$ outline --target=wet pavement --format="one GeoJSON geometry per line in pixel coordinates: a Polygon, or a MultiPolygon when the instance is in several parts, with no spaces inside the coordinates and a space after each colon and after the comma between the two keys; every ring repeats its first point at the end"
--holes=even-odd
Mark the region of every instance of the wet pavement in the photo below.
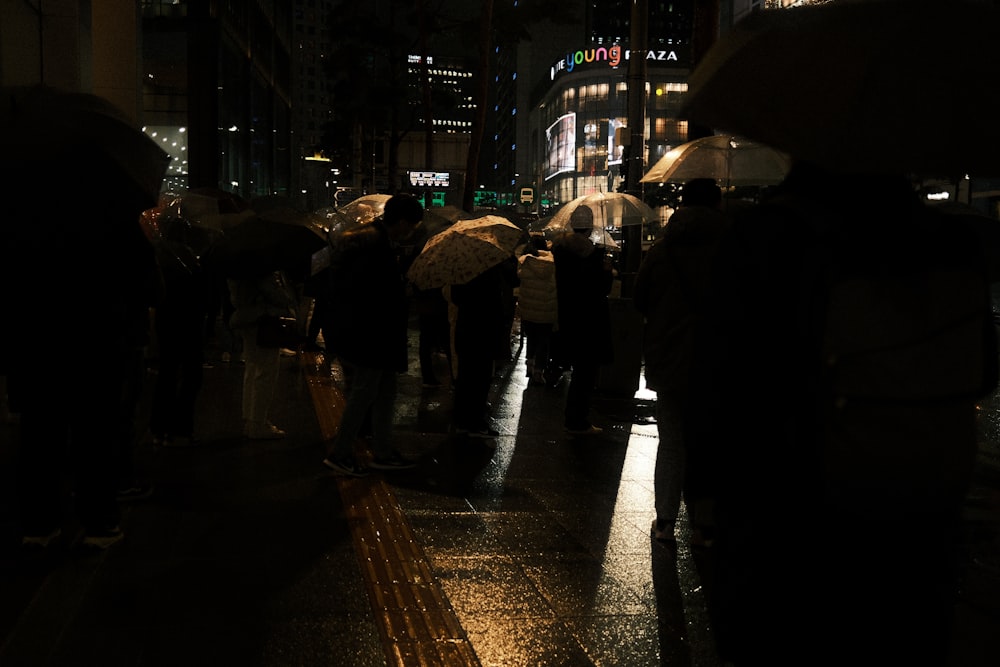
{"type": "MultiPolygon", "coordinates": [[[[575,439],[562,433],[563,384],[555,388],[528,386],[519,340],[513,339],[514,358],[495,379],[493,403],[499,437],[492,443],[449,434],[451,388],[423,389],[415,362],[401,379],[397,421],[398,449],[419,462],[415,469],[374,475],[361,480],[335,478],[320,463],[343,406],[341,369],[320,353],[283,358],[275,421],[289,432],[283,441],[246,441],[240,434],[241,364],[220,362],[213,349],[197,419],[201,448],[140,447],[141,465],[156,485],[152,498],[125,506],[125,541],[102,553],[72,547],[73,525],[65,542],[40,554],[26,554],[14,541],[12,484],[17,425],[0,425],[0,529],[0,665],[262,665],[718,666],[705,599],[712,575],[704,555],[686,546],[686,517],[676,555],[650,540],[656,436],[652,395],[640,386],[636,393],[600,393],[593,406],[603,434],[575,439]]],[[[979,482],[969,501],[964,575],[952,667],[996,667],[1000,653],[1000,396],[984,401],[979,482]]]]}

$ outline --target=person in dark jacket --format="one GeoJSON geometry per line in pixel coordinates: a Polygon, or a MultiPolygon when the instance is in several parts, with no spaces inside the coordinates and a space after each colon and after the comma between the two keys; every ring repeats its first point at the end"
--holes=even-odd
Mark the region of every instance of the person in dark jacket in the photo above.
{"type": "Polygon", "coordinates": [[[692,528],[691,541],[693,546],[711,546],[711,495],[697,476],[687,474],[688,461],[700,455],[684,428],[691,394],[690,364],[694,351],[696,328],[700,320],[711,281],[712,261],[719,243],[729,226],[729,218],[722,210],[722,192],[713,179],[693,179],[683,186],[680,206],[670,219],[661,238],[653,244],[639,268],[633,291],[633,303],[644,318],[643,345],[646,387],[657,393],[656,416],[658,443],[654,474],[654,504],[656,515],[650,535],[663,544],[675,545],[674,531],[683,494],[692,528]]]}
{"type": "Polygon", "coordinates": [[[408,195],[395,195],[385,203],[382,217],[344,232],[336,241],[331,269],[333,285],[331,294],[340,314],[328,322],[330,330],[324,333],[328,349],[339,358],[348,379],[347,401],[338,432],[323,463],[339,475],[364,476],[369,471],[354,457],[354,445],[370,411],[373,442],[371,467],[377,469],[401,469],[414,466],[392,448],[391,437],[397,388],[397,374],[406,371],[408,365],[407,334],[409,307],[405,289],[405,280],[394,245],[411,237],[423,218],[423,208],[418,199],[408,195]]]}
{"type": "Polygon", "coordinates": [[[579,206],[571,216],[572,232],[567,232],[554,239],[552,249],[556,270],[556,287],[558,295],[558,324],[562,357],[573,368],[566,400],[564,423],[567,432],[573,435],[599,434],[603,429],[591,423],[589,415],[593,393],[597,383],[600,366],[613,362],[611,318],[608,299],[614,279],[612,263],[606,252],[591,241],[590,236],[593,229],[593,214],[587,206],[579,206]]]}
{"type": "MultiPolygon", "coordinates": [[[[450,300],[456,307],[455,330],[455,350],[458,362],[454,402],[453,426],[455,431],[476,438],[493,438],[500,434],[490,425],[488,397],[497,360],[506,360],[510,352],[510,329],[504,309],[505,291],[510,288],[506,275],[510,270],[506,261],[487,270],[466,283],[449,286],[450,300]]],[[[516,262],[512,254],[508,261],[516,262]]]]}

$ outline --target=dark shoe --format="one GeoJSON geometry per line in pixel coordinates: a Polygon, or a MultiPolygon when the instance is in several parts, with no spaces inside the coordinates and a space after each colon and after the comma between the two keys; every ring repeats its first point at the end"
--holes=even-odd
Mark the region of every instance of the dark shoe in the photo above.
{"type": "Polygon", "coordinates": [[[603,429],[594,425],[589,425],[581,428],[574,428],[566,427],[566,432],[571,435],[577,436],[588,435],[594,435],[602,433],[603,429]]]}
{"type": "Polygon", "coordinates": [[[88,530],[83,539],[83,546],[101,549],[106,549],[124,539],[124,534],[118,525],[112,527],[95,530],[88,530]]]}
{"type": "Polygon", "coordinates": [[[334,460],[326,457],[323,461],[323,465],[330,469],[336,474],[341,476],[360,477],[364,477],[369,474],[369,470],[356,462],[352,459],[344,459],[334,460]]]}
{"type": "Polygon", "coordinates": [[[136,482],[118,489],[116,497],[118,501],[126,502],[144,500],[152,496],[153,492],[152,485],[140,482],[136,482]]]}
{"type": "Polygon", "coordinates": [[[248,439],[255,440],[270,440],[281,439],[287,436],[286,431],[270,423],[249,426],[246,435],[248,439]]]}
{"type": "Polygon", "coordinates": [[[408,460],[403,457],[399,453],[394,451],[388,456],[383,458],[375,457],[369,464],[370,468],[378,470],[396,470],[409,469],[416,466],[415,462],[408,460]]]}
{"type": "Polygon", "coordinates": [[[41,535],[24,535],[22,538],[22,545],[26,547],[37,548],[45,548],[58,539],[62,533],[61,528],[57,527],[48,533],[41,535]]]}
{"type": "Polygon", "coordinates": [[[461,427],[455,427],[454,432],[460,435],[464,435],[471,438],[484,439],[490,439],[499,437],[500,433],[495,429],[488,426],[473,429],[469,429],[461,427]]]}
{"type": "Polygon", "coordinates": [[[655,519],[652,523],[650,534],[653,539],[662,544],[671,546],[676,545],[676,539],[674,535],[674,530],[675,524],[661,519],[655,519]]]}

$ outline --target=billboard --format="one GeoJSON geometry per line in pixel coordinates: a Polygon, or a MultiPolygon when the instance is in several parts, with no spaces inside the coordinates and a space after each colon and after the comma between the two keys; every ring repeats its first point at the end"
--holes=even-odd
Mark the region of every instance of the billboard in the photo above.
{"type": "Polygon", "coordinates": [[[410,187],[448,187],[450,183],[450,172],[416,171],[408,171],[410,187]]]}
{"type": "Polygon", "coordinates": [[[543,176],[546,181],[559,174],[570,171],[576,171],[576,112],[571,112],[560,117],[546,129],[546,148],[545,161],[543,167],[543,176]]]}

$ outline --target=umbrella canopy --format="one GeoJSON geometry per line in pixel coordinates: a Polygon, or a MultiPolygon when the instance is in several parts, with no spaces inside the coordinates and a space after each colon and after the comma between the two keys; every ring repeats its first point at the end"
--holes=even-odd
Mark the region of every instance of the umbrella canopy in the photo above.
{"type": "Polygon", "coordinates": [[[392,196],[385,194],[370,194],[358,198],[336,209],[335,217],[340,224],[336,223],[332,226],[339,228],[351,225],[368,223],[382,215],[385,204],[392,196]]]}
{"type": "Polygon", "coordinates": [[[58,187],[49,191],[49,199],[43,205],[79,205],[81,201],[70,201],[97,192],[114,192],[117,207],[125,202],[139,215],[141,211],[156,206],[162,182],[170,157],[119,109],[106,99],[90,94],[64,91],[44,86],[0,88],[0,180],[5,194],[17,194],[30,184],[58,183],[58,187]]]}
{"type": "Polygon", "coordinates": [[[656,214],[649,206],[633,195],[614,192],[600,192],[579,197],[562,206],[552,217],[551,224],[566,227],[578,208],[584,207],[590,210],[595,228],[605,228],[642,224],[657,220],[656,214]]]}
{"type": "Polygon", "coordinates": [[[293,277],[304,278],[312,273],[313,254],[327,249],[327,235],[314,216],[293,209],[277,208],[244,216],[241,222],[224,230],[219,239],[206,254],[206,263],[225,276],[231,278],[245,278],[261,276],[276,270],[288,271],[293,277]]]}
{"type": "Polygon", "coordinates": [[[968,174],[983,176],[1000,176],[1000,122],[1000,87],[993,84],[1000,73],[1000,49],[995,48],[1000,11],[989,3],[957,0],[943,4],[934,0],[841,0],[829,3],[778,10],[766,9],[751,14],[715,43],[693,71],[681,114],[693,121],[750,138],[832,170],[874,173],[906,173],[926,176],[968,174]]]}
{"type": "Polygon", "coordinates": [[[458,221],[443,231],[429,238],[420,253],[416,256],[407,272],[408,279],[419,289],[427,289],[465,283],[513,255],[517,246],[525,242],[526,232],[501,216],[488,215],[484,217],[458,221]]]}
{"type": "Polygon", "coordinates": [[[717,135],[701,138],[679,145],[666,153],[639,181],[645,183],[683,183],[696,178],[714,178],[721,186],[749,186],[777,184],[783,180],[790,166],[790,161],[787,155],[766,145],[731,135],[717,135]]]}
{"type": "MultiPolygon", "coordinates": [[[[541,231],[547,240],[551,241],[561,234],[565,233],[572,232],[573,228],[568,217],[562,221],[556,221],[550,216],[541,231]]],[[[591,230],[589,235],[590,240],[596,245],[611,250],[617,250],[621,247],[606,229],[595,225],[591,230]]]]}

